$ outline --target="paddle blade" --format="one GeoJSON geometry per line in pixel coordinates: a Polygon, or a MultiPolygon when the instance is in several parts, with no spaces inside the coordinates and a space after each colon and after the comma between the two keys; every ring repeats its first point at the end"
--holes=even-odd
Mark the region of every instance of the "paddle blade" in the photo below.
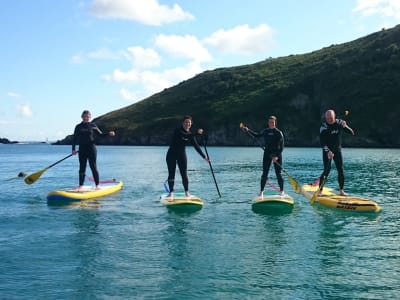
{"type": "Polygon", "coordinates": [[[313,204],[317,198],[320,192],[322,192],[324,186],[326,181],[326,177],[324,178],[323,179],[322,183],[319,187],[314,193],[311,199],[310,200],[311,203],[313,204]]]}
{"type": "Polygon", "coordinates": [[[41,170],[28,176],[24,179],[25,183],[29,185],[32,184],[37,181],[40,177],[47,169],[48,168],[41,170]]]}
{"type": "Polygon", "coordinates": [[[290,183],[292,187],[295,192],[295,193],[299,194],[301,192],[301,188],[300,186],[295,179],[290,176],[288,176],[289,183],[290,183]]]}
{"type": "Polygon", "coordinates": [[[314,193],[310,200],[311,203],[314,203],[317,198],[320,191],[319,187],[314,193]]]}

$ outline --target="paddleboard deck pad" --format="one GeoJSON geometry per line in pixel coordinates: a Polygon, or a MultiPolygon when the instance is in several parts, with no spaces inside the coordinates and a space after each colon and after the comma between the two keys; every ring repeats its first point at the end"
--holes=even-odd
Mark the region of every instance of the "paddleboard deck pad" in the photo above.
{"type": "Polygon", "coordinates": [[[97,198],[103,197],[109,195],[118,191],[122,189],[123,185],[123,181],[114,181],[116,182],[101,184],[99,189],[96,189],[95,186],[84,186],[79,190],[71,189],[59,190],[55,190],[48,193],[47,198],[48,202],[58,202],[79,201],[97,198]]]}
{"type": "MultiPolygon", "coordinates": [[[[316,198],[315,202],[328,207],[346,211],[367,212],[377,212],[381,211],[381,207],[373,200],[358,196],[353,195],[343,196],[333,189],[328,187],[324,187],[321,194],[316,198]]],[[[318,186],[310,184],[302,185],[302,194],[310,200],[318,188],[318,186]]]]}
{"type": "Polygon", "coordinates": [[[252,201],[252,206],[262,206],[269,207],[267,206],[276,207],[282,207],[293,206],[294,202],[293,198],[290,195],[286,194],[282,195],[278,194],[275,192],[264,192],[264,194],[262,197],[256,196],[252,201]]]}
{"type": "Polygon", "coordinates": [[[194,208],[201,209],[204,204],[204,202],[198,197],[194,195],[189,196],[191,197],[186,197],[184,193],[174,193],[173,197],[168,197],[167,193],[160,195],[160,202],[164,205],[169,208],[194,208]]]}

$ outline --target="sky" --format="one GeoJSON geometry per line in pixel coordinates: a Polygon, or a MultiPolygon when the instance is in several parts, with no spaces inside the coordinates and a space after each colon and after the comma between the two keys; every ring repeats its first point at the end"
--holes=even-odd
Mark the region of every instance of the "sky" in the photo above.
{"type": "Polygon", "coordinates": [[[391,28],[400,23],[400,0],[200,0],[34,0],[1,0],[0,5],[0,137],[15,141],[57,141],[72,133],[75,126],[80,122],[82,110],[90,110],[93,118],[130,105],[207,70],[255,63],[261,60],[311,52],[336,44],[348,42],[386,28],[391,28]]]}

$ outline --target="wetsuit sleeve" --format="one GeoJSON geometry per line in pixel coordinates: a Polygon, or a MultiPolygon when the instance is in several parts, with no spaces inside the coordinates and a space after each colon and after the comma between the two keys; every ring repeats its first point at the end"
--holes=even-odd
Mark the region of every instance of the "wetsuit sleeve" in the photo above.
{"type": "Polygon", "coordinates": [[[78,139],[78,131],[79,125],[78,125],[76,126],[75,127],[74,132],[72,140],[72,151],[75,151],[76,149],[76,147],[78,139]]]}
{"type": "Polygon", "coordinates": [[[191,138],[192,145],[193,145],[195,149],[199,154],[201,156],[202,156],[205,160],[206,156],[201,149],[199,145],[195,136],[196,135],[192,135],[191,138]]]}
{"type": "Polygon", "coordinates": [[[248,133],[252,136],[257,138],[263,136],[263,132],[261,132],[259,133],[254,131],[250,129],[248,129],[248,133]]]}
{"type": "Polygon", "coordinates": [[[108,133],[103,133],[98,127],[95,123],[91,123],[93,133],[97,135],[95,136],[103,137],[108,136],[108,133]]]}

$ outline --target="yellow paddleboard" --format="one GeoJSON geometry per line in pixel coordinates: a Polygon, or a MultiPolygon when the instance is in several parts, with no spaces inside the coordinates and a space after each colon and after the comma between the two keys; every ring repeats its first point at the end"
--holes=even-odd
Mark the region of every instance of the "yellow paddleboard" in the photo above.
{"type": "Polygon", "coordinates": [[[122,189],[123,185],[123,181],[114,181],[116,182],[101,184],[100,189],[96,189],[95,186],[86,186],[82,187],[79,191],[71,189],[59,190],[52,191],[48,193],[47,198],[48,202],[59,202],[78,201],[90,199],[103,197],[116,192],[122,189]]]}
{"type": "MultiPolygon", "coordinates": [[[[340,195],[334,190],[332,188],[324,187],[322,191],[321,195],[316,198],[315,202],[328,207],[346,211],[367,212],[377,212],[381,211],[381,207],[373,200],[354,195],[342,196],[340,195]]],[[[307,198],[311,200],[312,197],[318,188],[318,186],[308,184],[302,186],[302,194],[307,198]]]]}

